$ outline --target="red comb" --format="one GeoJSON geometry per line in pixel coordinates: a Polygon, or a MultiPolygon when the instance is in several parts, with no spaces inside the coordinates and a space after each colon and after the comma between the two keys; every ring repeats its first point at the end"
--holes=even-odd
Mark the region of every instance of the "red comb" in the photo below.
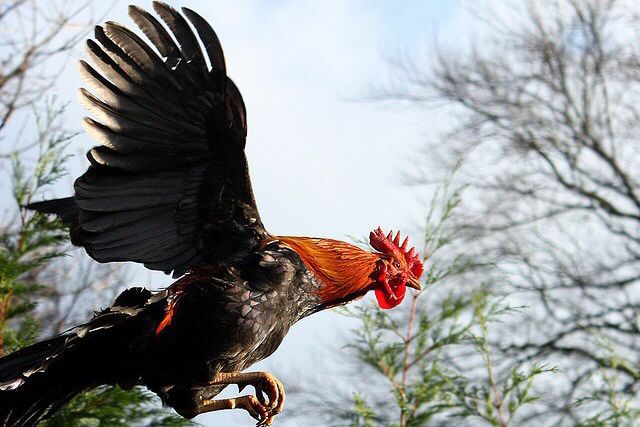
{"type": "Polygon", "coordinates": [[[424,267],[419,255],[413,247],[407,251],[408,237],[405,237],[404,241],[400,245],[400,232],[398,231],[394,239],[392,230],[386,236],[380,227],[379,227],[370,233],[370,244],[377,251],[393,256],[398,259],[404,259],[408,265],[411,273],[415,278],[419,278],[422,274],[424,267]]]}

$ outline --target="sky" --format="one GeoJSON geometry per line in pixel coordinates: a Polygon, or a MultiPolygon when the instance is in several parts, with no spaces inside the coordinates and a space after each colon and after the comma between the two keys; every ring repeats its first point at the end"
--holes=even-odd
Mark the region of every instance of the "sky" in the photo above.
{"type": "MultiPolygon", "coordinates": [[[[328,237],[347,240],[364,238],[373,228],[400,229],[416,238],[417,227],[425,216],[423,201],[429,198],[429,190],[404,185],[403,174],[416,165],[412,162],[430,129],[439,124],[430,122],[425,115],[367,101],[371,87],[385,83],[391,73],[387,58],[399,52],[428,55],[436,39],[455,46],[469,34],[470,20],[463,4],[456,0],[388,1],[193,1],[167,2],[175,7],[188,6],[209,20],[221,40],[226,56],[228,73],[242,92],[248,112],[248,132],[247,151],[254,191],[263,222],[273,234],[328,237]]],[[[276,353],[253,368],[271,370],[281,377],[286,389],[288,381],[304,388],[304,377],[295,373],[313,371],[318,361],[340,351],[354,322],[332,311],[312,316],[294,326],[276,353]]],[[[82,85],[75,68],[77,60],[84,57],[83,48],[77,47],[53,90],[62,102],[70,102],[67,118],[70,127],[80,129],[80,120],[85,114],[76,100],[77,88],[82,85]]],[[[71,182],[87,167],[82,153],[93,144],[87,135],[81,135],[74,140],[70,150],[74,155],[70,177],[46,195],[60,197],[71,194],[71,182]]],[[[255,425],[243,410],[197,416],[196,421],[206,425],[255,425]]],[[[154,288],[169,285],[171,279],[159,273],[148,273],[138,268],[132,286],[141,284],[154,288]]],[[[126,15],[127,1],[116,1],[106,15],[108,19],[135,27],[126,15]]],[[[151,9],[151,2],[138,2],[140,6],[151,9]]],[[[0,190],[5,196],[8,188],[5,183],[0,190]]],[[[98,16],[105,11],[96,6],[98,16]]]]}

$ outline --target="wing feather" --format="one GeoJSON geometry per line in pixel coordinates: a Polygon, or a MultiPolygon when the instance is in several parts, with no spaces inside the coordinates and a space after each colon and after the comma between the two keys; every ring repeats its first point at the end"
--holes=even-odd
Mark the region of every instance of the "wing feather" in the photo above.
{"type": "Polygon", "coordinates": [[[207,21],[198,14],[190,9],[183,6],[182,10],[189,20],[194,26],[204,45],[211,67],[222,75],[226,75],[226,65],[223,50],[217,35],[207,21]]]}
{"type": "Polygon", "coordinates": [[[167,214],[169,217],[174,210],[172,204],[153,207],[145,207],[144,209],[124,210],[119,210],[111,212],[108,216],[96,211],[86,211],[81,212],[79,219],[83,226],[83,230],[94,233],[105,232],[116,228],[128,226],[130,224],[143,221],[154,216],[167,214]]]}
{"type": "Polygon", "coordinates": [[[92,165],[75,183],[74,208],[68,199],[63,203],[46,202],[34,204],[33,208],[66,215],[64,219],[75,225],[71,228],[72,241],[85,247],[88,253],[100,262],[133,261],[142,263],[148,268],[181,274],[199,265],[216,262],[240,250],[248,250],[268,235],[260,221],[251,188],[244,150],[247,124],[245,106],[239,90],[227,76],[223,51],[217,36],[209,24],[198,14],[188,9],[182,9],[188,20],[168,5],[155,1],[152,6],[161,19],[136,6],[129,7],[129,15],[150,43],[120,24],[111,21],[95,28],[95,40],[86,41],[90,63],[80,60],[79,69],[87,89],[80,89],[80,101],[94,117],[83,120],[84,129],[100,144],[86,154],[92,165]]]}
{"type": "Polygon", "coordinates": [[[109,21],[104,24],[103,30],[105,36],[121,49],[123,53],[135,63],[137,67],[147,75],[162,78],[179,88],[179,86],[173,77],[169,74],[160,58],[137,36],[118,23],[109,21]]]}
{"type": "Polygon", "coordinates": [[[135,61],[131,58],[115,43],[105,34],[103,26],[95,26],[94,33],[95,39],[99,42],[102,49],[118,66],[130,80],[142,87],[147,88],[153,87],[157,89],[159,87],[152,81],[145,81],[145,74],[135,61]]]}
{"type": "Polygon", "coordinates": [[[161,55],[166,58],[175,58],[179,53],[179,49],[169,34],[161,24],[150,14],[145,10],[132,4],[129,8],[129,15],[139,28],[158,50],[161,55]]]}
{"type": "Polygon", "coordinates": [[[177,145],[172,143],[171,140],[155,139],[151,139],[145,136],[135,137],[119,134],[106,126],[89,118],[83,119],[83,126],[86,132],[102,145],[120,153],[142,153],[151,151],[156,153],[156,155],[180,157],[188,153],[192,153],[195,155],[204,156],[208,154],[208,150],[200,143],[187,142],[177,145]]]}
{"type": "Polygon", "coordinates": [[[185,19],[174,9],[170,6],[162,2],[154,1],[152,6],[156,12],[172,31],[177,40],[184,59],[194,70],[196,75],[203,77],[208,74],[206,64],[200,46],[196,37],[191,30],[185,19]]]}

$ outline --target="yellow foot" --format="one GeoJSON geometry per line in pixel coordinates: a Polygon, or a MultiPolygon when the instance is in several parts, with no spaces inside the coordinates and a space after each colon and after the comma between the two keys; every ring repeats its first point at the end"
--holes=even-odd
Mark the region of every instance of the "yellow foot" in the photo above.
{"type": "Polygon", "coordinates": [[[281,382],[271,374],[267,372],[251,372],[247,373],[237,372],[220,373],[214,377],[210,384],[237,384],[240,392],[249,385],[255,388],[256,392],[256,396],[244,396],[237,399],[245,399],[242,401],[238,400],[234,407],[241,407],[249,412],[258,421],[257,425],[261,427],[272,425],[275,416],[282,412],[285,400],[285,395],[284,388],[281,382]]]}
{"type": "Polygon", "coordinates": [[[234,409],[238,408],[246,410],[254,419],[258,420],[258,425],[270,425],[271,422],[267,423],[270,417],[265,407],[258,400],[255,396],[250,395],[247,395],[236,398],[214,400],[202,400],[197,411],[198,414],[220,410],[229,409],[234,409]]]}

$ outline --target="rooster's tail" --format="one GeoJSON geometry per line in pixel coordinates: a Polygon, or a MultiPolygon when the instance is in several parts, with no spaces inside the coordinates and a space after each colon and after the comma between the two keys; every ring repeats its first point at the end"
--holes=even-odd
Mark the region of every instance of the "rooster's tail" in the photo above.
{"type": "Polygon", "coordinates": [[[122,293],[112,307],[97,314],[91,321],[66,333],[21,349],[0,359],[0,426],[32,426],[53,413],[79,393],[104,384],[119,384],[124,387],[133,386],[139,378],[137,358],[131,351],[150,329],[144,312],[152,296],[150,291],[134,287],[122,293]]]}

